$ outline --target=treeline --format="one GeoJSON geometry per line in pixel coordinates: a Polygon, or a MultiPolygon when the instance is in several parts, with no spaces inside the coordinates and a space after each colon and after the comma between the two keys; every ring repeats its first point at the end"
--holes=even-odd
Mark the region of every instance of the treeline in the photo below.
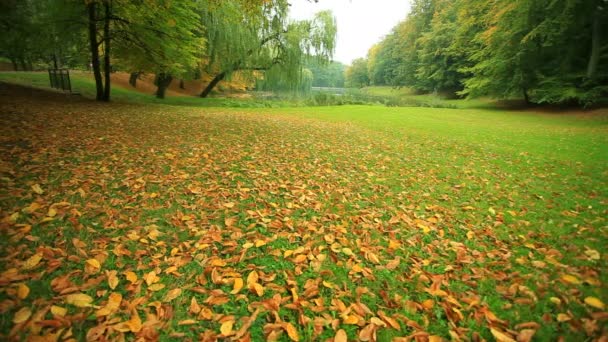
{"type": "Polygon", "coordinates": [[[411,13],[380,42],[369,50],[367,58],[354,61],[347,71],[347,83],[353,86],[379,85],[406,86],[420,92],[435,92],[450,96],[487,96],[497,98],[523,98],[529,103],[573,103],[588,105],[606,97],[608,90],[608,0],[413,0],[411,13]]]}
{"type": "Polygon", "coordinates": [[[337,29],[335,19],[330,11],[320,12],[312,20],[294,21],[288,19],[289,4],[287,0],[233,0],[181,1],[149,0],[144,2],[129,0],[3,0],[0,4],[0,29],[4,32],[0,37],[0,56],[9,59],[16,70],[31,70],[37,65],[59,68],[90,68],[95,76],[98,100],[110,101],[110,73],[119,70],[131,73],[130,83],[135,86],[139,76],[145,73],[155,75],[156,95],[162,99],[169,84],[176,79],[199,79],[203,73],[209,75],[211,80],[199,96],[206,97],[220,81],[229,77],[235,72],[264,80],[266,87],[297,90],[309,81],[310,72],[304,66],[313,61],[320,64],[329,63],[334,50],[337,29]]]}

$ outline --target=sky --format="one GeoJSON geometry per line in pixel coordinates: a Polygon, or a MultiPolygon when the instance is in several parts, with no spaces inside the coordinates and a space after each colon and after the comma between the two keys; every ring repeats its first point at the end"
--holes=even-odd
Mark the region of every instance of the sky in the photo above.
{"type": "Polygon", "coordinates": [[[332,11],[337,20],[338,28],[336,49],[334,59],[349,65],[353,59],[366,56],[367,52],[372,45],[380,41],[399,21],[404,20],[410,9],[410,0],[320,0],[316,3],[305,0],[291,0],[290,17],[297,20],[308,19],[312,18],[316,12],[328,9],[332,11]]]}

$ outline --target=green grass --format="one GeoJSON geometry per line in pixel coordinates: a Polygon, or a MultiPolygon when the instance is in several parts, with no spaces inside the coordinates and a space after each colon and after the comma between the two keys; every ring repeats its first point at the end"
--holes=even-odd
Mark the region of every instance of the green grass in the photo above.
{"type": "MultiPolygon", "coordinates": [[[[0,196],[2,211],[0,264],[4,271],[14,267],[21,278],[0,282],[0,299],[4,304],[0,330],[3,338],[58,332],[51,325],[36,331],[33,325],[18,326],[11,321],[18,310],[29,307],[38,320],[55,318],[45,310],[50,304],[68,308],[74,336],[83,340],[95,325],[132,319],[135,311],[165,341],[181,338],[199,339],[202,331],[218,339],[222,321],[233,320],[235,332],[257,307],[264,307],[249,330],[252,340],[264,340],[279,320],[294,325],[301,340],[323,340],[335,336],[334,323],[354,341],[368,324],[389,316],[400,328],[376,327],[379,342],[421,331],[448,339],[453,332],[471,340],[475,332],[488,341],[493,339],[491,329],[519,331],[518,324],[534,322],[540,326],[534,337],[539,340],[581,340],[597,338],[603,333],[600,320],[583,328],[599,310],[583,302],[589,296],[608,303],[606,257],[608,199],[608,118],[604,113],[552,114],[503,110],[356,106],[255,109],[211,108],[133,103],[64,102],[65,97],[39,99],[15,90],[0,98],[2,172],[0,196]],[[95,317],[96,310],[67,304],[56,279],[64,275],[71,291],[91,295],[94,305],[105,306],[111,291],[123,295],[123,305],[109,317],[95,317]],[[232,294],[234,279],[246,280],[255,269],[263,294],[245,287],[232,294]],[[143,278],[154,270],[164,288],[154,292],[143,278]],[[213,315],[209,317],[188,312],[192,298],[213,315]],[[41,262],[29,271],[21,265],[38,251],[43,255],[41,262]],[[111,290],[104,271],[117,270],[120,284],[111,290]],[[85,262],[95,257],[101,261],[100,272],[85,272],[85,262]],[[31,289],[26,299],[17,296],[19,282],[31,289]],[[165,295],[177,287],[183,290],[177,298],[164,302],[165,295]],[[346,317],[357,313],[360,325],[347,324],[346,317]],[[134,285],[125,279],[127,270],[138,275],[134,285]],[[32,212],[23,209],[35,202],[41,207],[32,212]],[[34,183],[42,186],[42,195],[32,191],[34,183]],[[194,319],[194,325],[179,325],[179,321],[194,319]],[[52,206],[57,214],[45,221],[52,206]],[[279,309],[272,308],[278,295],[279,309]]],[[[125,332],[124,337],[132,340],[142,332],[125,332]]],[[[279,340],[289,340],[284,330],[279,340]]],[[[4,280],[12,273],[3,271],[4,280]]]]}
{"type": "Polygon", "coordinates": [[[356,93],[361,93],[375,97],[388,99],[390,103],[394,103],[394,105],[406,106],[410,105],[412,106],[466,109],[476,108],[491,109],[497,106],[496,102],[486,99],[448,99],[436,94],[418,94],[410,88],[404,87],[398,88],[386,86],[372,86],[353,91],[356,93]]]}

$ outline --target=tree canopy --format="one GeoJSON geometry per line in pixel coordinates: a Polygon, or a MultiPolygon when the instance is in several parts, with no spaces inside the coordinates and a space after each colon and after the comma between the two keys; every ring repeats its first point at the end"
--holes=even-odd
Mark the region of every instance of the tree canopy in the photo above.
{"type": "Polygon", "coordinates": [[[591,104],[606,95],[608,80],[608,63],[603,63],[608,57],[608,0],[574,0],[556,1],[534,0],[500,0],[491,2],[480,0],[414,0],[412,10],[405,20],[397,25],[385,38],[370,50],[368,57],[368,76],[372,84],[410,87],[419,91],[457,94],[461,96],[507,98],[521,97],[533,103],[553,103],[576,102],[583,104],[591,104]]]}
{"type": "Polygon", "coordinates": [[[142,72],[156,74],[157,96],[162,98],[167,87],[174,78],[196,78],[202,71],[212,76],[212,80],[200,95],[204,97],[223,79],[238,71],[264,78],[266,82],[296,90],[304,83],[310,84],[310,71],[305,71],[304,64],[314,59],[322,64],[330,61],[334,50],[337,27],[332,12],[320,12],[312,20],[294,21],[288,19],[289,4],[286,0],[232,1],[171,1],[157,0],[147,1],[144,11],[139,2],[127,0],[90,0],[82,2],[63,0],[8,0],[1,4],[0,25],[7,33],[0,38],[0,54],[11,60],[16,69],[32,69],[32,65],[42,63],[54,67],[91,67],[95,77],[98,100],[108,101],[110,97],[110,73],[119,70],[133,73],[135,77],[142,72]]]}

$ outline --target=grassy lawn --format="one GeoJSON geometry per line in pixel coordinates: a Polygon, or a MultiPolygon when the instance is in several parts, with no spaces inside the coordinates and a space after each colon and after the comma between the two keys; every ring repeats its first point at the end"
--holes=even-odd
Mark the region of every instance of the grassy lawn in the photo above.
{"type": "Polygon", "coordinates": [[[137,96],[125,90],[125,103],[100,104],[81,99],[1,86],[0,95],[1,210],[0,339],[20,339],[29,336],[60,336],[64,339],[177,339],[326,340],[344,332],[351,339],[390,341],[409,336],[433,339],[531,340],[590,340],[606,334],[607,271],[606,260],[608,197],[608,117],[600,114],[565,115],[474,109],[404,108],[358,106],[255,109],[189,107],[137,102],[137,96]]]}

